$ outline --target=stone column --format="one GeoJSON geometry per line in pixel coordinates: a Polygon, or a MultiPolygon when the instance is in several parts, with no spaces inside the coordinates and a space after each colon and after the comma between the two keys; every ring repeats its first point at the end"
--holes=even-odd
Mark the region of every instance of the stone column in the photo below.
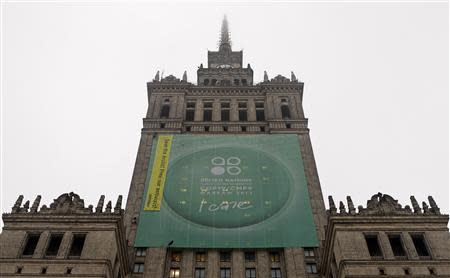
{"type": "Polygon", "coordinates": [[[184,101],[185,100],[184,96],[180,95],[178,96],[177,97],[176,115],[175,117],[183,120],[184,116],[184,110],[185,106],[184,101]]]}
{"type": "Polygon", "coordinates": [[[306,269],[305,271],[304,255],[302,251],[302,248],[285,248],[284,250],[284,254],[286,270],[287,278],[290,278],[305,277],[306,269]]]}
{"type": "Polygon", "coordinates": [[[206,273],[206,277],[211,278],[219,278],[219,254],[217,250],[212,249],[208,251],[208,257],[206,273]]]}
{"type": "Polygon", "coordinates": [[[395,256],[394,255],[391,247],[389,241],[388,237],[385,232],[380,232],[378,235],[379,244],[383,254],[384,259],[389,260],[395,260],[395,256]]]}
{"type": "Polygon", "coordinates": [[[170,267],[170,260],[168,259],[169,263],[168,261],[165,265],[164,261],[166,257],[166,249],[164,248],[148,248],[146,253],[145,262],[144,277],[148,277],[163,278],[164,274],[164,266],[166,266],[167,272],[170,267]]]}
{"type": "Polygon", "coordinates": [[[161,95],[157,95],[155,98],[155,102],[153,108],[153,118],[159,118],[159,116],[161,108],[162,97],[161,95]]]}
{"type": "Polygon", "coordinates": [[[237,121],[239,120],[238,111],[238,105],[237,100],[233,98],[230,103],[230,121],[237,121]]]}
{"type": "Polygon", "coordinates": [[[237,249],[233,249],[232,254],[232,273],[231,277],[234,278],[243,278],[245,277],[244,260],[243,252],[242,251],[237,249]]]}
{"type": "Polygon", "coordinates": [[[203,103],[201,99],[197,99],[196,104],[195,110],[194,121],[203,121],[203,103]]]}
{"type": "Polygon", "coordinates": [[[252,122],[255,121],[256,121],[256,110],[255,103],[253,98],[249,98],[251,99],[248,99],[247,108],[248,117],[248,121],[252,122]]]}
{"type": "Polygon", "coordinates": [[[66,255],[68,255],[73,235],[71,232],[65,232],[62,239],[58,253],[56,257],[57,259],[61,259],[65,258],[66,255]]]}
{"type": "Polygon", "coordinates": [[[405,232],[402,232],[402,237],[403,243],[405,247],[408,258],[409,259],[414,260],[418,260],[420,259],[418,255],[411,237],[409,233],[405,232]]]}
{"type": "Polygon", "coordinates": [[[183,250],[182,254],[181,267],[180,274],[180,278],[192,278],[193,276],[193,270],[194,264],[193,266],[194,260],[193,256],[194,252],[191,250],[183,250]]]}
{"type": "Polygon", "coordinates": [[[48,242],[50,238],[50,233],[49,231],[45,231],[41,233],[41,234],[33,255],[32,258],[43,258],[46,247],[48,242]]]}
{"type": "Polygon", "coordinates": [[[273,97],[272,95],[267,95],[266,100],[266,106],[265,110],[266,116],[266,120],[271,120],[275,119],[275,113],[273,97]]]}
{"type": "Polygon", "coordinates": [[[221,119],[221,113],[220,100],[216,98],[217,99],[214,99],[213,103],[212,120],[214,122],[220,121],[221,119]]]}
{"type": "Polygon", "coordinates": [[[260,277],[271,277],[271,275],[270,271],[271,271],[269,258],[267,250],[258,249],[256,253],[257,259],[256,257],[257,265],[257,276],[260,277]]]}

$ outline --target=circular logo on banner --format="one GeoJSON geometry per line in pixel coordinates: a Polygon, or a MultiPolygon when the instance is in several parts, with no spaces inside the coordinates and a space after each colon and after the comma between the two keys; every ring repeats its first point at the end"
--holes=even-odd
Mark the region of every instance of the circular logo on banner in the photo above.
{"type": "Polygon", "coordinates": [[[263,221],[273,216],[285,205],[291,193],[293,185],[293,180],[287,168],[268,154],[254,149],[234,147],[219,147],[195,152],[175,160],[168,170],[165,187],[164,198],[166,202],[174,212],[187,220],[201,225],[219,228],[232,228],[252,225],[263,221]]]}

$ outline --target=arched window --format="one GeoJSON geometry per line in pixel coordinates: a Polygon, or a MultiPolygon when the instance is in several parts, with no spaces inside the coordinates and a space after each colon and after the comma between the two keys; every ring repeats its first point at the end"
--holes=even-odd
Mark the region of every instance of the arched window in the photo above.
{"type": "Polygon", "coordinates": [[[282,99],[281,102],[281,109],[282,119],[289,119],[291,118],[290,111],[288,103],[286,99],[282,99]]]}
{"type": "Polygon", "coordinates": [[[205,86],[209,85],[209,79],[204,79],[204,84],[205,86]]]}
{"type": "Polygon", "coordinates": [[[170,110],[170,101],[169,99],[165,99],[162,106],[160,114],[160,118],[169,118],[170,110]]]}

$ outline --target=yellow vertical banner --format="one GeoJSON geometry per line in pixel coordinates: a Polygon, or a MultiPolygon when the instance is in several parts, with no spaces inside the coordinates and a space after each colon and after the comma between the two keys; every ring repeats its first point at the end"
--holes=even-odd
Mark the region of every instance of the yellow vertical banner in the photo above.
{"type": "Polygon", "coordinates": [[[149,211],[159,211],[164,191],[164,188],[169,160],[173,137],[172,135],[160,135],[158,139],[155,156],[153,163],[151,175],[148,188],[147,195],[145,203],[144,210],[149,211]]]}

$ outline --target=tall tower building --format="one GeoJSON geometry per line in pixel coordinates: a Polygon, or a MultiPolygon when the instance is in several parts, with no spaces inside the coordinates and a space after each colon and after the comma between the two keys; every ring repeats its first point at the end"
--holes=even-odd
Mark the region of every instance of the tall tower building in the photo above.
{"type": "Polygon", "coordinates": [[[147,83],[148,105],[125,210],[121,210],[122,196],[114,205],[101,196],[96,207],[84,205],[84,201],[75,193],[64,193],[48,206],[40,206],[40,196],[31,204],[20,196],[9,214],[2,215],[5,225],[0,238],[0,277],[33,277],[45,275],[55,277],[243,278],[358,277],[399,276],[424,277],[450,277],[450,240],[447,225],[449,215],[443,215],[431,196],[422,205],[411,195],[412,206],[403,206],[389,195],[377,193],[368,200],[366,206],[355,206],[350,196],[336,207],[332,196],[328,197],[329,209],[325,207],[309,134],[308,121],[303,112],[303,85],[292,72],[290,78],[278,75],[271,79],[264,71],[264,81],[255,84],[250,64],[244,67],[242,51],[233,51],[227,20],[223,19],[218,51],[208,51],[207,66],[199,65],[196,84],[189,83],[185,72],[181,79],[171,75],[164,77],[158,72],[152,81],[147,83]]]}

